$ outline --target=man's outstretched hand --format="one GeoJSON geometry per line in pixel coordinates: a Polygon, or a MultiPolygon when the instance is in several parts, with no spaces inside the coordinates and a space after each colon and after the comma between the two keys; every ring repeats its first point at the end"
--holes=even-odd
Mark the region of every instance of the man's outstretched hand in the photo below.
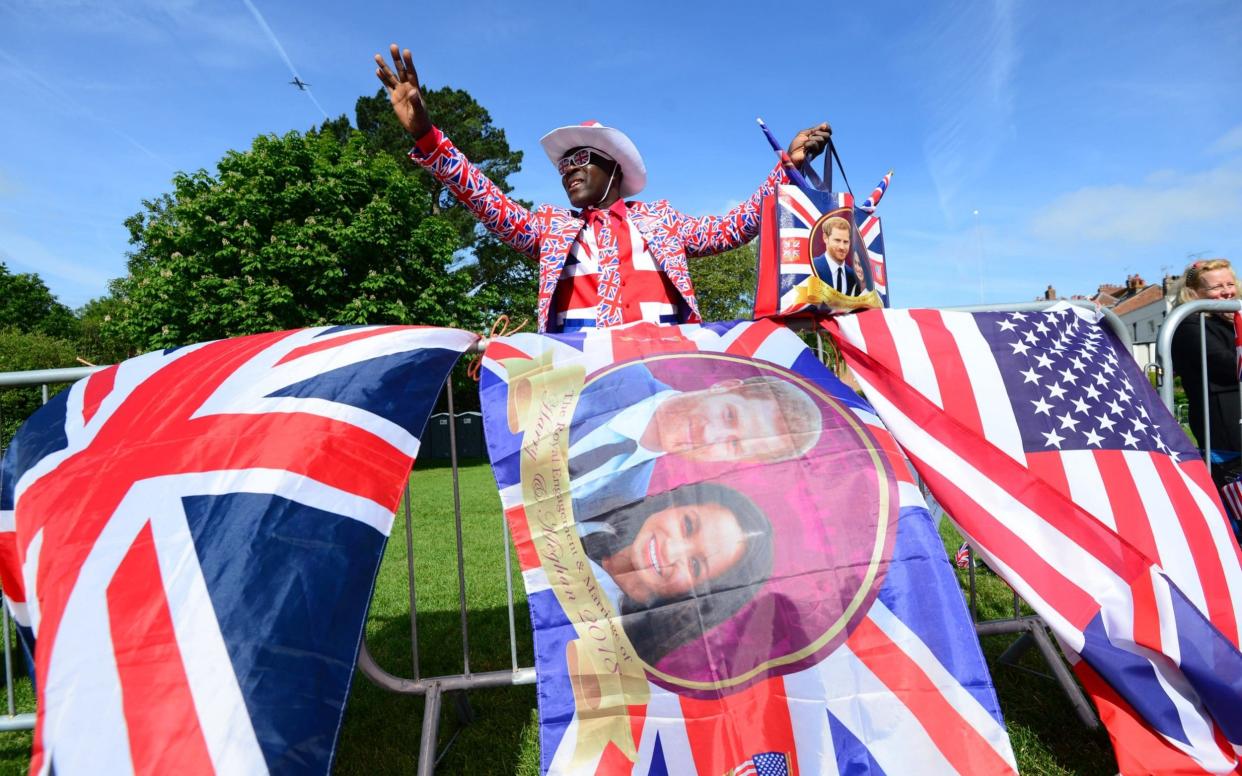
{"type": "Polygon", "coordinates": [[[410,50],[401,51],[395,43],[390,45],[390,54],[393,66],[391,70],[380,53],[375,55],[377,66],[376,75],[388,92],[395,113],[402,126],[417,140],[432,129],[432,123],[419,84],[417,73],[414,67],[410,50]]]}
{"type": "Polygon", "coordinates": [[[791,142],[787,151],[789,157],[795,168],[819,155],[827,146],[832,133],[831,125],[825,122],[802,131],[797,134],[791,142]]]}

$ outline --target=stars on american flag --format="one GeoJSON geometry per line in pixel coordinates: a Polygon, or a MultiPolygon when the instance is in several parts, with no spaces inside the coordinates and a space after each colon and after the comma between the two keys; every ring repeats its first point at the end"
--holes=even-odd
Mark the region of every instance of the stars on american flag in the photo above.
{"type": "Polygon", "coordinates": [[[766,752],[755,755],[728,772],[725,776],[789,776],[789,757],[787,753],[775,752],[766,752]]]}
{"type": "Polygon", "coordinates": [[[1020,389],[1015,395],[1019,426],[1037,430],[1032,439],[1037,450],[1110,449],[1171,452],[1142,402],[1134,371],[1125,369],[1114,346],[1100,327],[1089,323],[1076,311],[1067,308],[1043,312],[1016,312],[997,317],[995,333],[996,354],[1006,380],[1020,389]]]}

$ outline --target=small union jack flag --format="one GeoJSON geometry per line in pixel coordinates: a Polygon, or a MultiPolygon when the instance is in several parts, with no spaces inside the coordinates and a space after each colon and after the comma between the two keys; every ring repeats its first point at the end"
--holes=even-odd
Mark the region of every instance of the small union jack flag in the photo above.
{"type": "Polygon", "coordinates": [[[477,336],[455,330],[392,326],[329,328],[270,333],[149,353],[96,373],[57,395],[21,428],[0,463],[0,581],[14,617],[34,641],[38,709],[30,773],[328,773],[376,571],[426,421],[449,369],[477,336]]]}
{"type": "Polygon", "coordinates": [[[891,169],[882,179],[872,192],[857,208],[867,213],[873,213],[876,207],[886,191],[892,179],[893,172],[891,169]]]}
{"type": "Polygon", "coordinates": [[[971,560],[971,548],[969,543],[963,542],[954,555],[954,562],[956,567],[960,569],[966,569],[970,566],[971,560]]]}

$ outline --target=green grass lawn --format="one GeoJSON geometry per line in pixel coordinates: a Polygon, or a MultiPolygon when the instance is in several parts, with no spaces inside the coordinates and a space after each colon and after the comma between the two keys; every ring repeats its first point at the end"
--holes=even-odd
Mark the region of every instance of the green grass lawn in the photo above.
{"type": "MultiPolygon", "coordinates": [[[[1084,729],[1035,650],[1028,651],[1017,666],[998,666],[995,659],[1017,636],[996,636],[983,641],[1019,766],[1024,774],[1113,774],[1117,769],[1106,734],[1084,729]]],[[[420,669],[423,677],[462,673],[463,665],[450,468],[420,465],[412,478],[412,525],[420,669]]],[[[475,672],[506,670],[511,666],[503,558],[505,532],[495,483],[486,463],[475,463],[460,470],[470,669],[475,672]]],[[[474,690],[466,707],[451,695],[444,698],[438,745],[444,756],[436,773],[477,775],[538,774],[538,750],[535,687],[474,690]],[[462,717],[468,713],[474,721],[463,725],[462,717]]],[[[424,699],[385,692],[356,673],[334,769],[341,775],[412,774],[417,764],[424,699]]],[[[412,679],[405,516],[399,511],[380,573],[367,627],[368,644],[378,663],[391,673],[412,679]]],[[[1013,592],[996,577],[983,571],[977,575],[979,617],[986,619],[1013,616],[1013,592]]],[[[23,773],[29,758],[29,732],[0,733],[0,775],[23,773]]],[[[513,582],[519,667],[533,665],[529,618],[515,557],[513,582]]],[[[18,681],[19,710],[33,709],[28,680],[18,681]]],[[[941,531],[946,546],[955,551],[961,539],[946,522],[941,531]]],[[[962,587],[966,589],[966,571],[958,571],[962,587]]]]}
{"type": "MultiPolygon", "coordinates": [[[[995,658],[1018,637],[997,635],[983,640],[1021,772],[1032,774],[1114,774],[1117,769],[1106,734],[1084,729],[1036,650],[1028,651],[1017,666],[996,666],[995,658]]],[[[413,477],[415,568],[420,653],[423,675],[458,673],[462,669],[450,469],[420,467],[413,477]]],[[[494,480],[486,463],[463,467],[460,473],[472,671],[502,670],[510,665],[503,567],[502,520],[494,480]]],[[[463,727],[450,700],[445,701],[439,740],[441,749],[452,739],[437,774],[537,774],[538,748],[534,690],[533,686],[470,692],[474,722],[463,727]]],[[[358,674],[347,711],[336,769],[337,774],[409,773],[418,761],[422,699],[401,697],[380,690],[358,674]]],[[[404,518],[400,513],[386,554],[368,628],[368,640],[376,660],[390,672],[411,677],[404,518]]],[[[1013,616],[1013,593],[1007,585],[989,572],[975,575],[979,617],[986,620],[1013,616]]],[[[517,601],[519,666],[533,665],[528,618],[520,578],[515,569],[513,584],[517,601]]],[[[962,539],[946,521],[941,532],[946,545],[955,551],[962,539]]],[[[967,589],[967,571],[958,570],[963,592],[967,589]]]]}

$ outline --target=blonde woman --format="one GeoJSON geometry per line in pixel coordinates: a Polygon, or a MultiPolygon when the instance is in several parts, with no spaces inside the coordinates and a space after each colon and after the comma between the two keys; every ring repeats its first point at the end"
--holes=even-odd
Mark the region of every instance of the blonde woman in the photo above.
{"type": "MultiPolygon", "coordinates": [[[[1203,340],[1207,366],[1207,402],[1205,406],[1199,316],[1191,315],[1180,324],[1172,339],[1173,370],[1181,377],[1189,405],[1190,425],[1199,446],[1204,449],[1209,442],[1204,429],[1210,432],[1213,479],[1220,485],[1238,471],[1242,446],[1242,408],[1240,404],[1235,337],[1231,313],[1211,313],[1204,316],[1203,340]]],[[[1233,268],[1227,259],[1216,258],[1194,262],[1186,268],[1176,304],[1199,300],[1231,300],[1237,296],[1237,281],[1233,268]]]]}

